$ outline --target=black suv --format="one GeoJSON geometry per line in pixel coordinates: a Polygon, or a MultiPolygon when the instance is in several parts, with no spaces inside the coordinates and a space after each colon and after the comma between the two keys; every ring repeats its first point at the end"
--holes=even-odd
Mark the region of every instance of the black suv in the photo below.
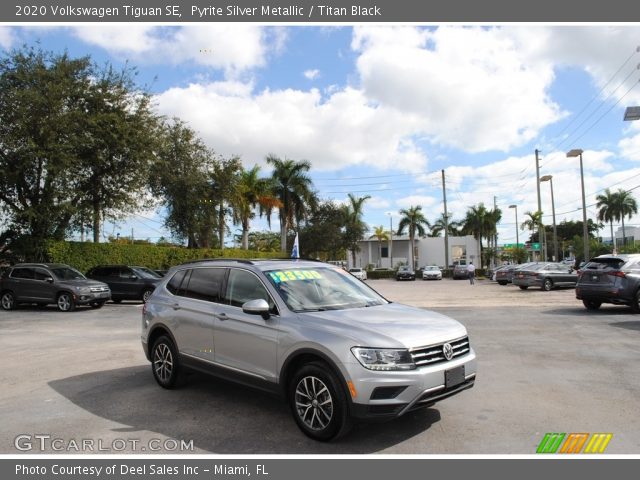
{"type": "Polygon", "coordinates": [[[44,307],[49,304],[56,303],[60,311],[73,311],[77,305],[89,305],[94,308],[100,308],[112,297],[109,287],[104,283],[88,279],[78,271],[67,265],[61,264],[34,264],[17,264],[4,273],[0,279],[0,306],[5,310],[11,310],[21,303],[29,303],[44,307]]]}
{"type": "Polygon", "coordinates": [[[111,298],[115,303],[119,303],[123,300],[140,300],[145,303],[161,279],[163,278],[152,270],[145,267],[121,265],[101,265],[93,268],[87,272],[87,277],[103,282],[109,285],[111,292],[111,298]]]}
{"type": "Polygon", "coordinates": [[[576,287],[576,298],[583,301],[584,306],[590,310],[597,310],[603,302],[618,305],[628,305],[636,313],[640,313],[640,254],[634,255],[621,255],[617,256],[605,255],[593,258],[582,268],[576,287]]]}

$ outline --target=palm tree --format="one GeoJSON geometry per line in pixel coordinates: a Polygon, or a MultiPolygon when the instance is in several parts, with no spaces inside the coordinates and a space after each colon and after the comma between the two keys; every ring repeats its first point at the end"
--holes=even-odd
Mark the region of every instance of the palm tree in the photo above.
{"type": "Polygon", "coordinates": [[[425,227],[430,229],[430,224],[422,212],[422,208],[419,204],[418,206],[412,206],[408,209],[401,209],[399,212],[402,216],[399,223],[397,234],[402,235],[405,229],[408,229],[410,239],[411,251],[411,265],[414,270],[416,269],[415,260],[415,234],[417,233],[421,236],[425,236],[425,227]]]}
{"type": "MultiPolygon", "coordinates": [[[[307,174],[311,167],[310,161],[296,161],[289,159],[283,160],[270,154],[266,159],[268,164],[273,166],[272,180],[274,184],[274,196],[280,201],[279,212],[281,243],[282,252],[287,250],[287,233],[294,223],[298,224],[303,219],[307,217],[308,213],[316,207],[317,199],[311,178],[307,174]]],[[[267,216],[271,211],[267,209],[267,216]]]]}
{"type": "Polygon", "coordinates": [[[250,220],[255,218],[255,208],[260,207],[259,212],[260,216],[274,208],[280,208],[282,204],[279,199],[274,196],[273,191],[273,182],[271,178],[259,178],[260,167],[256,165],[249,170],[244,170],[240,173],[237,186],[238,190],[237,200],[233,206],[234,220],[236,224],[241,224],[242,230],[242,234],[241,245],[242,249],[248,250],[249,246],[249,240],[250,220]]]}
{"type": "Polygon", "coordinates": [[[383,228],[385,227],[381,225],[375,228],[373,236],[378,240],[379,244],[378,266],[381,267],[381,263],[382,243],[384,241],[388,241],[390,237],[389,233],[383,228]]]}
{"type": "Polygon", "coordinates": [[[620,188],[615,195],[617,199],[615,203],[618,217],[622,222],[623,240],[623,245],[626,245],[626,240],[625,225],[624,223],[625,217],[631,218],[632,215],[638,213],[638,206],[635,199],[631,193],[620,188]]]}
{"type": "Polygon", "coordinates": [[[602,222],[610,222],[610,227],[612,242],[612,250],[616,251],[616,242],[613,229],[613,220],[619,220],[618,214],[616,207],[617,194],[612,192],[607,188],[604,192],[604,194],[597,195],[596,200],[597,200],[598,216],[598,220],[602,222]]]}
{"type": "Polygon", "coordinates": [[[348,195],[349,203],[345,206],[346,218],[345,237],[347,250],[348,248],[351,252],[352,256],[352,266],[356,267],[356,254],[359,249],[359,242],[362,238],[367,230],[367,226],[362,219],[364,202],[372,197],[368,195],[361,197],[357,197],[350,193],[348,195]]]}
{"type": "Polygon", "coordinates": [[[521,230],[529,229],[533,233],[536,229],[538,232],[538,239],[540,240],[541,236],[540,233],[544,226],[542,222],[543,211],[530,212],[532,211],[527,211],[524,215],[529,217],[521,224],[521,230]]]}
{"type": "Polygon", "coordinates": [[[502,216],[502,212],[499,208],[495,207],[493,210],[489,211],[486,217],[486,227],[487,229],[485,234],[488,241],[489,245],[493,250],[493,254],[487,256],[493,258],[497,249],[497,226],[500,221],[502,216]]]}
{"type": "Polygon", "coordinates": [[[482,238],[488,235],[490,221],[489,220],[490,213],[486,208],[484,204],[480,203],[480,205],[468,207],[463,224],[463,232],[467,234],[473,235],[478,243],[478,249],[480,265],[482,269],[482,238]]]}
{"type": "Polygon", "coordinates": [[[445,222],[447,228],[448,226],[448,234],[452,236],[456,236],[460,234],[459,230],[461,227],[461,222],[453,220],[446,222],[444,217],[444,213],[442,213],[432,225],[431,223],[431,236],[436,237],[441,236],[439,235],[445,231],[445,222]]]}
{"type": "Polygon", "coordinates": [[[231,206],[238,202],[238,196],[239,192],[238,187],[239,176],[242,169],[242,165],[239,158],[235,157],[230,159],[220,159],[215,161],[213,167],[211,174],[211,193],[217,208],[218,222],[218,232],[220,248],[224,250],[224,236],[226,229],[226,215],[231,212],[231,206]]]}

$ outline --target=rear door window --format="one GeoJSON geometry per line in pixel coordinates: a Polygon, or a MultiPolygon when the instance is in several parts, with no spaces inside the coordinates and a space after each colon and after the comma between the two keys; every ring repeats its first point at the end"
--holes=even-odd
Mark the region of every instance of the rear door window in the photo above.
{"type": "Polygon", "coordinates": [[[182,294],[185,297],[217,303],[221,303],[221,289],[226,273],[226,268],[197,268],[192,270],[191,275],[188,281],[188,285],[182,294]]]}
{"type": "Polygon", "coordinates": [[[25,279],[34,279],[34,277],[35,273],[34,268],[26,267],[21,267],[19,268],[15,268],[12,273],[11,276],[12,278],[25,279]]]}

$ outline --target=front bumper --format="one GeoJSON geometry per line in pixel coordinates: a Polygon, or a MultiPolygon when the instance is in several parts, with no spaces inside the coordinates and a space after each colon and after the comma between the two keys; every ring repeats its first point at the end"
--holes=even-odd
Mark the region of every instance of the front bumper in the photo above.
{"type": "Polygon", "coordinates": [[[80,293],[76,292],[73,294],[74,296],[75,303],[79,305],[85,305],[94,303],[99,302],[105,302],[111,299],[111,291],[104,291],[100,292],[80,293]]]}
{"type": "Polygon", "coordinates": [[[419,408],[428,407],[441,400],[457,394],[474,386],[477,368],[475,353],[472,348],[468,354],[450,361],[409,371],[380,372],[367,370],[359,364],[350,364],[346,365],[357,394],[351,405],[351,415],[359,420],[376,421],[384,421],[392,419],[419,408]],[[445,383],[445,371],[451,370],[464,365],[464,379],[462,383],[447,387],[445,383]],[[390,392],[396,389],[400,392],[392,398],[376,399],[377,393],[382,388],[390,392]]]}

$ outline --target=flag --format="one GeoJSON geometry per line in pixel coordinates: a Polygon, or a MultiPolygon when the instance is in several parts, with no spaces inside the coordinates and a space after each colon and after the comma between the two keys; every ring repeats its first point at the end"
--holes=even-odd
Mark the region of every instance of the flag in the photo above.
{"type": "Polygon", "coordinates": [[[296,234],[291,254],[291,258],[295,259],[299,259],[300,258],[299,251],[299,246],[298,233],[296,233],[296,234]]]}

